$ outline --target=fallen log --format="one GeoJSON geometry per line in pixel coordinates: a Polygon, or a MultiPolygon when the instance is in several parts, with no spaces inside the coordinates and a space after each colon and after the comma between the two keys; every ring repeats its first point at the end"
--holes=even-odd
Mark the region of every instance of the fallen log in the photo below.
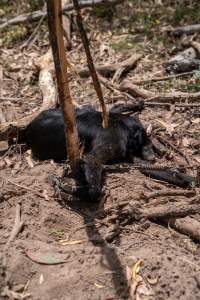
{"type": "Polygon", "coordinates": [[[200,64],[200,59],[183,59],[181,60],[175,60],[165,63],[164,67],[165,67],[166,72],[171,73],[171,72],[176,73],[181,73],[190,72],[195,70],[199,70],[200,64]]]}
{"type": "MultiPolygon", "coordinates": [[[[27,22],[31,22],[39,20],[43,17],[47,17],[47,12],[45,11],[39,10],[31,13],[28,13],[17,16],[9,20],[6,20],[4,23],[0,24],[0,29],[6,28],[7,27],[13,25],[21,24],[27,22]]],[[[125,0],[83,0],[85,1],[80,1],[80,8],[84,8],[96,6],[115,5],[120,3],[124,1],[125,0]]],[[[73,4],[68,4],[63,7],[62,12],[68,12],[74,10],[74,8],[73,4]]]]}
{"type": "Polygon", "coordinates": [[[192,199],[190,202],[177,204],[167,204],[158,206],[154,206],[146,208],[138,208],[137,205],[131,204],[121,210],[121,214],[135,219],[140,220],[144,218],[152,220],[161,219],[172,218],[170,217],[179,218],[189,216],[200,212],[200,204],[194,204],[192,199]]]}
{"type": "Polygon", "coordinates": [[[200,24],[196,24],[192,25],[188,25],[175,28],[172,32],[173,35],[176,36],[180,36],[184,34],[189,35],[193,34],[194,33],[199,33],[200,31],[200,24]]]}
{"type": "MultiPolygon", "coordinates": [[[[176,55],[171,58],[170,61],[175,61],[173,60],[178,61],[184,59],[194,59],[198,58],[197,54],[198,54],[194,48],[193,46],[191,47],[190,47],[182,51],[176,55]]],[[[191,43],[190,44],[191,46],[191,43]]]]}
{"type": "Polygon", "coordinates": [[[198,50],[196,48],[196,43],[194,47],[190,42],[191,47],[188,48],[178,54],[170,59],[168,62],[164,63],[164,67],[166,71],[166,72],[171,73],[171,72],[176,73],[183,73],[188,72],[199,69],[200,63],[200,58],[198,50]]]}

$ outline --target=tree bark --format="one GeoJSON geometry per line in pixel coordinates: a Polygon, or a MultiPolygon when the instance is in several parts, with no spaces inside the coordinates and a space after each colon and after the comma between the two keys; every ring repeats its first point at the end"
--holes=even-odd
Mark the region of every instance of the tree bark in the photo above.
{"type": "Polygon", "coordinates": [[[58,87],[59,100],[63,113],[64,120],[66,125],[66,131],[67,151],[69,158],[70,164],[73,172],[75,171],[76,163],[79,156],[78,140],[78,136],[75,119],[75,113],[74,108],[71,97],[70,92],[68,81],[67,58],[66,60],[64,45],[63,37],[62,20],[62,15],[61,0],[46,0],[47,5],[48,21],[50,41],[53,53],[54,62],[58,87]]]}

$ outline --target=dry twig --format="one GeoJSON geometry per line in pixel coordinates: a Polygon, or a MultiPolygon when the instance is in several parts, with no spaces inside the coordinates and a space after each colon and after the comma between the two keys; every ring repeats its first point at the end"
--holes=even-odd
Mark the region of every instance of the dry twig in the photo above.
{"type": "Polygon", "coordinates": [[[159,101],[163,103],[169,102],[174,103],[177,101],[185,100],[193,102],[198,102],[200,99],[200,92],[193,93],[177,92],[156,94],[143,88],[131,83],[131,82],[127,80],[123,82],[119,88],[121,91],[130,93],[133,97],[140,97],[144,99],[145,99],[145,103],[159,101]]]}
{"type": "Polygon", "coordinates": [[[10,180],[8,180],[8,184],[9,183],[18,187],[25,190],[29,191],[38,196],[41,198],[45,198],[45,195],[41,193],[30,188],[23,185],[21,185],[10,180]]]}
{"type": "MultiPolygon", "coordinates": [[[[15,25],[27,22],[31,22],[39,20],[43,17],[47,17],[47,13],[48,12],[39,10],[31,13],[23,14],[15,17],[1,24],[0,25],[0,29],[2,29],[12,25],[15,25]]],[[[124,1],[125,0],[106,0],[106,2],[105,4],[105,0],[86,0],[80,2],[80,7],[83,8],[95,6],[114,5],[115,5],[124,1]]],[[[73,4],[69,4],[65,6],[64,6],[62,10],[62,12],[68,12],[73,10],[74,8],[73,4]]]]}
{"type": "Polygon", "coordinates": [[[178,74],[174,74],[166,76],[160,77],[154,77],[147,79],[143,79],[134,81],[134,79],[132,83],[137,85],[138,84],[142,84],[154,82],[165,81],[169,80],[174,79],[185,77],[187,77],[194,74],[194,71],[189,71],[191,72],[186,72],[178,74]]]}

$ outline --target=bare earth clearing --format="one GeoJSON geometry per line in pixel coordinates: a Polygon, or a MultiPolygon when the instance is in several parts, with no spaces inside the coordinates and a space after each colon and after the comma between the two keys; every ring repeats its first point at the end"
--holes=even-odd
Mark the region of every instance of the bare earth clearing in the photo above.
{"type": "MultiPolygon", "coordinates": [[[[122,201],[128,201],[139,208],[150,209],[166,205],[186,204],[193,199],[186,196],[169,196],[153,198],[147,201],[144,196],[156,191],[181,189],[147,178],[128,164],[117,165],[115,169],[106,172],[104,183],[104,198],[99,207],[86,203],[81,203],[74,200],[64,204],[59,201],[48,181],[48,175],[53,174],[61,175],[64,167],[51,161],[43,162],[34,161],[29,151],[21,154],[19,148],[13,147],[0,159],[0,230],[1,234],[0,251],[2,252],[8,240],[14,224],[17,204],[21,205],[21,218],[24,223],[23,229],[14,241],[10,243],[7,253],[6,271],[0,265],[0,299],[65,300],[81,299],[104,300],[128,299],[129,279],[127,267],[132,268],[137,262],[140,268],[138,278],[141,289],[133,287],[137,299],[168,299],[195,300],[200,299],[200,253],[199,242],[172,229],[170,225],[164,221],[132,218],[127,218],[122,201]]],[[[118,81],[113,82],[117,85],[124,79],[128,79],[132,83],[160,76],[166,76],[162,64],[183,49],[183,38],[174,38],[167,33],[167,27],[198,23],[200,7],[199,1],[183,1],[185,5],[172,4],[173,1],[163,0],[161,6],[153,1],[132,1],[128,0],[107,11],[99,8],[94,10],[87,8],[82,11],[90,40],[95,65],[117,63],[133,56],[143,55],[135,68],[118,81]]],[[[39,21],[25,25],[19,25],[22,31],[26,30],[23,36],[12,44],[6,44],[12,27],[5,29],[2,33],[0,53],[1,57],[0,74],[0,122],[3,123],[19,119],[38,109],[42,102],[42,96],[38,84],[38,71],[34,63],[35,59],[48,51],[49,45],[46,21],[44,20],[31,40],[32,44],[24,45],[35,29],[39,21]]],[[[157,157],[157,162],[173,165],[182,164],[187,168],[188,162],[192,165],[200,164],[200,108],[183,108],[172,106],[149,106],[141,113],[141,120],[150,131],[149,125],[157,124],[163,128],[161,134],[164,139],[174,145],[180,152],[174,150],[167,145],[168,151],[165,156],[157,157]]],[[[200,84],[193,73],[185,77],[175,78],[168,80],[142,83],[137,85],[155,93],[180,91],[185,92],[199,92],[200,84]]],[[[79,104],[92,104],[98,108],[98,102],[90,78],[82,79],[73,73],[70,82],[72,97],[79,104]]],[[[72,50],[66,54],[76,71],[86,64],[85,56],[78,33],[74,31],[72,41],[72,50]]],[[[116,90],[112,91],[102,84],[106,103],[111,104],[117,101],[128,100],[127,96],[116,90]]],[[[8,14],[11,18],[18,13],[13,3],[8,14]]],[[[199,203],[199,188],[196,188],[196,195],[193,200],[194,204],[199,203]]],[[[1,151],[6,149],[6,142],[0,142],[1,151]]],[[[200,214],[194,214],[192,218],[200,221],[200,214]]],[[[200,34],[196,34],[195,40],[200,43],[200,34]]],[[[194,171],[188,168],[187,172],[194,175],[194,171]]],[[[184,38],[189,42],[191,36],[184,38]]],[[[3,11],[6,5],[2,4],[3,11]]]]}

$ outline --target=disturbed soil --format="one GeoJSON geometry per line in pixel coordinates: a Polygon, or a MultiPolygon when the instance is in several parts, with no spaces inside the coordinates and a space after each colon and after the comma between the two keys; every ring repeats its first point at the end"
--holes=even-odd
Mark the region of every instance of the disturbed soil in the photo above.
{"type": "MultiPolygon", "coordinates": [[[[0,195],[0,230],[1,234],[0,249],[2,254],[14,226],[17,203],[21,208],[21,219],[24,223],[23,229],[9,245],[6,255],[6,264],[0,266],[0,299],[65,300],[82,299],[103,300],[130,299],[129,290],[130,279],[129,270],[138,274],[143,289],[139,291],[137,287],[138,283],[133,287],[135,295],[132,299],[154,299],[159,300],[168,299],[195,300],[200,298],[200,252],[199,243],[173,229],[159,220],[127,218],[121,212],[121,208],[117,204],[127,201],[142,207],[157,206],[163,203],[187,203],[187,197],[169,197],[153,199],[146,201],[144,196],[152,192],[175,187],[147,178],[129,164],[120,164],[105,172],[104,181],[104,196],[98,205],[71,198],[62,201],[49,182],[49,175],[55,174],[61,177],[64,165],[50,161],[40,162],[32,159],[30,151],[25,152],[18,146],[12,146],[7,152],[7,142],[1,142],[0,179],[1,188],[0,195]]],[[[96,64],[113,63],[121,61],[133,55],[143,54],[136,68],[125,76],[132,82],[166,75],[162,64],[182,49],[182,38],[172,38],[165,29],[169,27],[197,22],[198,18],[197,13],[200,9],[198,1],[183,1],[184,5],[168,1],[127,1],[108,11],[101,9],[84,9],[83,14],[86,28],[91,41],[93,58],[96,64]]],[[[24,45],[38,23],[24,25],[23,36],[9,45],[9,29],[3,30],[1,40],[1,68],[3,72],[2,84],[0,90],[2,100],[0,104],[1,123],[17,120],[37,110],[42,102],[42,96],[38,84],[38,71],[34,64],[34,59],[45,53],[49,47],[47,25],[45,19],[37,32],[37,36],[30,47],[24,45]]],[[[179,163],[187,168],[189,160],[190,165],[200,164],[200,110],[176,108],[172,105],[168,107],[148,107],[141,113],[141,119],[145,127],[149,129],[156,124],[162,125],[162,137],[173,145],[164,156],[157,157],[157,162],[175,165],[179,163]]],[[[157,93],[163,91],[182,91],[193,92],[199,89],[199,79],[194,74],[186,77],[164,81],[144,83],[140,86],[157,93]]],[[[90,79],[79,79],[76,74],[72,74],[70,84],[72,97],[79,104],[92,104],[98,108],[98,102],[90,79]]],[[[86,61],[78,33],[74,31],[72,40],[73,48],[66,54],[74,68],[85,65],[86,61]]],[[[127,96],[103,87],[106,103],[111,105],[118,100],[127,101],[127,96]]],[[[7,13],[5,3],[1,9],[10,17],[17,13],[13,3],[7,13]]],[[[196,202],[200,191],[196,187],[196,202]]],[[[195,171],[187,169],[190,174],[195,175],[195,171]]],[[[200,35],[196,35],[195,39],[200,42],[200,35]]],[[[200,220],[197,213],[193,218],[200,220]]],[[[26,12],[31,7],[25,7],[26,12]]],[[[22,7],[20,13],[24,12],[22,7]]]]}

